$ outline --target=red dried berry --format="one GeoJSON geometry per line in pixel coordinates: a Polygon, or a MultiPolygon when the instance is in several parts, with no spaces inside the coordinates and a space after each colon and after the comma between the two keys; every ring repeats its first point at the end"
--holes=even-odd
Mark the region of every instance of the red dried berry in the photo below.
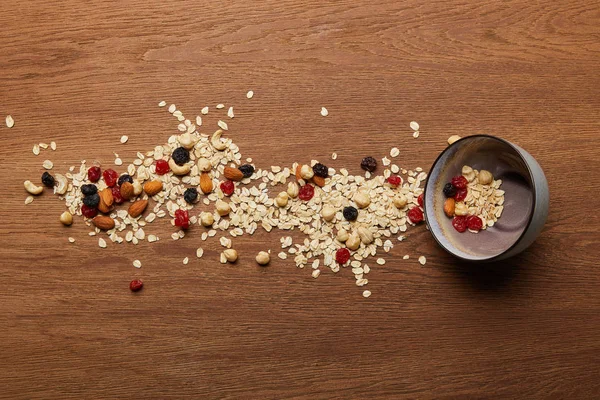
{"type": "Polygon", "coordinates": [[[467,218],[464,216],[455,216],[452,221],[452,226],[459,232],[465,232],[467,228],[467,218]]]}
{"type": "Polygon", "coordinates": [[[179,209],[175,211],[175,226],[185,229],[189,228],[189,218],[188,211],[180,209],[179,209]]]}
{"type": "Polygon", "coordinates": [[[458,189],[464,189],[467,187],[468,183],[467,179],[464,176],[460,175],[455,177],[451,180],[452,185],[458,189]]]}
{"type": "Polygon", "coordinates": [[[417,224],[423,221],[424,217],[423,213],[420,208],[416,207],[414,207],[408,211],[407,215],[409,219],[413,224],[417,224]]]}
{"type": "Polygon", "coordinates": [[[223,182],[220,185],[220,187],[224,195],[229,196],[230,196],[234,193],[235,187],[235,185],[233,181],[228,180],[223,182]]]}
{"type": "Polygon", "coordinates": [[[131,281],[129,287],[132,292],[136,292],[142,289],[143,285],[143,281],[138,279],[136,279],[131,281]]]}
{"type": "Polygon", "coordinates": [[[419,195],[417,200],[420,207],[423,207],[423,198],[424,194],[422,193],[419,195]]]}
{"type": "Polygon", "coordinates": [[[119,176],[117,172],[111,169],[107,169],[102,173],[105,182],[108,187],[112,187],[116,185],[119,176]]]}
{"type": "Polygon", "coordinates": [[[455,201],[462,201],[467,197],[468,189],[464,188],[465,189],[457,189],[456,193],[454,197],[455,201]]]}
{"type": "Polygon", "coordinates": [[[97,208],[95,208],[89,207],[84,204],[81,207],[81,211],[83,216],[87,218],[91,218],[95,217],[98,213],[98,212],[97,208]]]}
{"type": "Polygon", "coordinates": [[[100,178],[102,174],[101,169],[99,166],[93,166],[88,169],[88,179],[92,182],[97,182],[100,178]]]}
{"type": "Polygon", "coordinates": [[[471,216],[468,216],[466,221],[468,229],[471,230],[475,231],[479,231],[482,229],[483,225],[483,221],[479,217],[474,215],[469,215],[471,216]]]}
{"type": "Polygon", "coordinates": [[[346,248],[341,248],[337,250],[336,255],[336,262],[342,265],[346,264],[349,260],[351,255],[349,250],[346,248]]]}
{"type": "Polygon", "coordinates": [[[115,186],[111,188],[111,190],[115,204],[120,204],[124,202],[124,199],[121,194],[120,187],[116,186],[115,186]]]}
{"type": "Polygon", "coordinates": [[[298,196],[301,200],[308,201],[314,196],[314,188],[311,184],[306,184],[300,188],[298,196]]]}
{"type": "Polygon", "coordinates": [[[391,177],[387,178],[387,182],[392,186],[396,187],[402,185],[403,181],[401,177],[399,176],[389,176],[391,177]]]}
{"type": "Polygon", "coordinates": [[[163,175],[169,172],[170,168],[168,162],[164,160],[157,160],[155,164],[155,172],[159,175],[163,175]]]}

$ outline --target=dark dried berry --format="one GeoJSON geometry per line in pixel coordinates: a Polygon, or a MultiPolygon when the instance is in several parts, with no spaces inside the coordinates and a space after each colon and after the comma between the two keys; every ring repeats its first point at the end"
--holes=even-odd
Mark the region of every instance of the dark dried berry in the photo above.
{"type": "Polygon", "coordinates": [[[131,281],[129,287],[132,292],[136,292],[142,289],[143,285],[143,281],[138,279],[131,281]]]}
{"type": "Polygon", "coordinates": [[[336,262],[341,265],[345,264],[349,261],[351,256],[350,251],[346,248],[341,248],[336,251],[336,262]]]}
{"type": "Polygon", "coordinates": [[[468,181],[464,176],[460,175],[453,178],[452,177],[451,183],[458,189],[463,189],[467,188],[468,182],[468,181]]]}
{"type": "Polygon", "coordinates": [[[420,207],[423,207],[423,201],[424,193],[421,193],[418,197],[418,203],[420,207]]]}
{"type": "Polygon", "coordinates": [[[184,193],[184,199],[188,204],[192,204],[197,200],[198,196],[198,192],[196,188],[187,188],[185,192],[184,193]]]}
{"type": "Polygon", "coordinates": [[[118,180],[118,185],[121,186],[124,182],[128,182],[132,184],[133,184],[133,178],[128,174],[124,174],[120,176],[118,180]]]}
{"type": "Polygon", "coordinates": [[[350,221],[354,221],[357,219],[358,215],[358,211],[355,207],[351,206],[348,206],[343,209],[343,215],[346,220],[350,221]]]}
{"type": "Polygon", "coordinates": [[[313,166],[313,171],[315,176],[321,177],[325,178],[328,177],[328,167],[321,163],[318,163],[313,166]]]}
{"type": "Polygon", "coordinates": [[[113,187],[117,183],[118,177],[118,173],[112,169],[108,169],[102,172],[102,174],[105,182],[108,187],[113,187]]]}
{"type": "Polygon", "coordinates": [[[85,184],[81,186],[81,190],[84,196],[88,196],[97,193],[97,189],[96,185],[92,184],[85,184]]]}
{"type": "Polygon", "coordinates": [[[446,197],[454,197],[456,194],[456,187],[450,182],[446,184],[443,189],[443,192],[446,197]]]}
{"type": "Polygon", "coordinates": [[[376,169],[377,165],[377,162],[375,158],[371,157],[365,157],[361,162],[361,168],[366,171],[372,172],[376,169]]]}
{"type": "Polygon", "coordinates": [[[462,201],[466,198],[468,193],[468,189],[464,188],[466,189],[458,189],[454,198],[455,198],[455,201],[462,201]]]}
{"type": "Polygon", "coordinates": [[[190,159],[189,151],[183,147],[178,147],[180,148],[175,149],[172,154],[172,158],[176,164],[181,166],[182,165],[188,162],[190,159]]]}
{"type": "Polygon", "coordinates": [[[91,218],[95,217],[98,213],[98,210],[95,208],[89,207],[84,204],[81,207],[81,211],[83,216],[87,218],[91,218]]]}
{"type": "Polygon", "coordinates": [[[55,181],[54,177],[47,172],[44,172],[41,179],[43,184],[48,187],[51,188],[55,185],[55,181]]]}
{"type": "Polygon", "coordinates": [[[83,203],[88,207],[93,208],[97,208],[98,205],[100,201],[100,197],[98,193],[94,193],[83,198],[83,203]]]}
{"type": "Polygon", "coordinates": [[[92,182],[96,182],[100,179],[101,175],[102,172],[100,167],[98,166],[93,166],[88,169],[88,179],[92,182]]]}
{"type": "Polygon", "coordinates": [[[255,170],[253,166],[249,164],[246,164],[242,165],[238,168],[243,174],[245,178],[247,178],[251,177],[255,170]]]}

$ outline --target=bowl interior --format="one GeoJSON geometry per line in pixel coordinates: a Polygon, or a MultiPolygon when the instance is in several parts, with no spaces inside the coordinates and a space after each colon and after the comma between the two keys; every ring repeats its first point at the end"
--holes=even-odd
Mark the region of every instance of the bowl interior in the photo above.
{"type": "Polygon", "coordinates": [[[530,170],[518,151],[509,143],[501,139],[485,135],[465,137],[451,145],[441,154],[432,167],[426,186],[425,205],[426,216],[430,231],[441,246],[454,255],[469,260],[488,260],[500,255],[512,247],[519,239],[527,227],[532,215],[535,198],[530,170]],[[501,189],[505,191],[505,199],[503,213],[494,226],[476,234],[469,232],[459,233],[451,226],[452,219],[447,217],[443,211],[444,200],[443,186],[455,176],[460,175],[463,165],[468,165],[478,170],[485,169],[491,172],[495,179],[502,179],[501,189]]]}

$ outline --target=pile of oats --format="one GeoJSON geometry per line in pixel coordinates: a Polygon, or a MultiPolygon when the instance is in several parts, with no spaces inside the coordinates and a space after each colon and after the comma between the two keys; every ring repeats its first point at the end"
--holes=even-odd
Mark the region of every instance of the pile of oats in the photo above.
{"type": "Polygon", "coordinates": [[[505,192],[500,187],[502,184],[502,179],[494,180],[489,171],[484,172],[489,175],[486,179],[482,179],[481,172],[468,166],[463,166],[462,174],[469,182],[467,186],[468,192],[464,202],[468,209],[468,214],[477,216],[482,219],[483,226],[483,230],[494,225],[501,216],[504,210],[505,192]]]}

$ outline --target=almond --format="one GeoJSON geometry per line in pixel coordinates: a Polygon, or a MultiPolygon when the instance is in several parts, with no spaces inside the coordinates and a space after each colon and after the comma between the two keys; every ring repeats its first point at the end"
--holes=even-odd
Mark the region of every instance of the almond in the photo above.
{"type": "Polygon", "coordinates": [[[139,200],[131,204],[131,205],[128,210],[129,215],[134,218],[138,217],[139,216],[143,213],[146,208],[148,204],[148,200],[139,200]]]}
{"type": "Polygon", "coordinates": [[[296,169],[295,172],[295,176],[297,181],[298,181],[302,180],[301,173],[302,164],[298,164],[296,169]]]}
{"type": "Polygon", "coordinates": [[[443,209],[444,209],[445,214],[449,217],[453,217],[455,213],[455,199],[453,198],[447,198],[445,201],[443,209]]]}
{"type": "Polygon", "coordinates": [[[224,168],[224,173],[223,171],[225,178],[226,178],[232,181],[241,181],[244,177],[243,173],[238,168],[234,168],[226,166],[224,168]]]}
{"type": "Polygon", "coordinates": [[[160,192],[162,190],[163,186],[162,182],[158,180],[153,180],[155,181],[150,181],[144,184],[144,190],[148,195],[149,196],[153,196],[160,192]]]}
{"type": "Polygon", "coordinates": [[[107,216],[100,215],[95,217],[92,220],[93,224],[98,228],[102,230],[108,230],[114,228],[115,224],[115,222],[111,217],[107,216]]]}
{"type": "Polygon", "coordinates": [[[121,196],[126,200],[130,200],[134,195],[134,189],[133,184],[128,182],[125,182],[121,185],[120,190],[121,196]]]}
{"type": "Polygon", "coordinates": [[[321,187],[325,186],[325,178],[315,175],[314,175],[312,179],[312,182],[318,186],[321,187]]]}
{"type": "Polygon", "coordinates": [[[99,211],[103,212],[104,213],[109,213],[113,204],[114,200],[112,193],[110,188],[106,188],[99,192],[100,200],[98,207],[99,211]]]}
{"type": "Polygon", "coordinates": [[[200,187],[201,191],[205,194],[208,194],[212,192],[213,188],[213,183],[209,173],[205,172],[202,172],[200,178],[200,187]]]}

